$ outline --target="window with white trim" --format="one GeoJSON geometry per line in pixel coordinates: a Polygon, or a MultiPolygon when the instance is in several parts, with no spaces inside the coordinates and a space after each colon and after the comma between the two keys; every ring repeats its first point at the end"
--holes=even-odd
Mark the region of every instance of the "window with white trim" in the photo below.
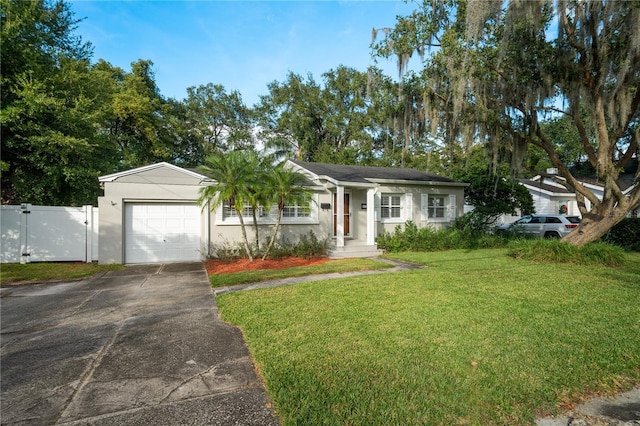
{"type": "Polygon", "coordinates": [[[306,218],[311,217],[311,208],[310,204],[301,205],[297,202],[293,203],[295,204],[289,205],[285,205],[283,209],[282,216],[284,218],[306,218]]]}
{"type": "MultiPolygon", "coordinates": [[[[309,204],[296,202],[285,206],[281,218],[283,224],[295,224],[299,223],[314,224],[318,222],[318,214],[317,203],[318,195],[314,194],[309,204]]],[[[216,224],[221,225],[239,225],[240,221],[237,212],[227,199],[216,211],[216,224]]],[[[273,205],[269,210],[261,206],[257,211],[258,224],[275,224],[279,213],[277,205],[273,205]]],[[[253,209],[249,203],[245,203],[241,213],[245,223],[253,220],[253,209]]]]}
{"type": "Polygon", "coordinates": [[[428,196],[428,217],[436,219],[444,219],[446,216],[446,209],[445,200],[446,200],[445,196],[433,195],[428,196]]]}
{"type": "Polygon", "coordinates": [[[380,204],[380,215],[381,219],[386,219],[401,218],[401,204],[402,196],[398,194],[382,194],[380,204]]]}
{"type": "Polygon", "coordinates": [[[443,195],[437,194],[427,194],[423,193],[421,196],[421,220],[426,221],[450,221],[455,219],[456,215],[456,194],[450,194],[443,195]]]}
{"type": "MultiPolygon", "coordinates": [[[[229,201],[225,201],[223,205],[223,218],[237,218],[238,214],[234,206],[231,205],[229,201]]],[[[253,218],[253,207],[247,202],[245,202],[241,213],[242,213],[243,218],[253,218]]],[[[257,217],[259,218],[267,216],[271,213],[259,205],[257,213],[257,217]]]]}

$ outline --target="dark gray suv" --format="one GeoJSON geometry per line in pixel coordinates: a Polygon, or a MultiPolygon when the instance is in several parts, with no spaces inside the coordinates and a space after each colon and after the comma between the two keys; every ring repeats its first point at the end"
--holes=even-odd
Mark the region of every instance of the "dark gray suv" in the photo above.
{"type": "Polygon", "coordinates": [[[525,216],[512,223],[504,223],[497,227],[496,232],[501,233],[508,231],[516,233],[521,233],[539,237],[550,238],[560,238],[566,235],[575,229],[581,221],[580,217],[576,216],[568,216],[557,214],[542,214],[538,215],[525,216]]]}

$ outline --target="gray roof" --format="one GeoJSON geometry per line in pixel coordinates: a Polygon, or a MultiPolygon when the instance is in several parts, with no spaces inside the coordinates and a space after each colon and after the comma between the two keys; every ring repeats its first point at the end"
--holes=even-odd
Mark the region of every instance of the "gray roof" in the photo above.
{"type": "MultiPolygon", "coordinates": [[[[565,188],[543,183],[537,181],[525,179],[521,179],[520,182],[524,184],[542,189],[550,192],[562,194],[569,193],[574,193],[565,188]]],[[[622,174],[619,176],[618,183],[622,191],[625,191],[637,183],[637,180],[633,174],[622,174]]],[[[604,183],[596,178],[579,177],[576,178],[579,182],[604,187],[604,183]]]]}
{"type": "Polygon", "coordinates": [[[370,183],[374,180],[378,179],[426,182],[459,183],[461,182],[440,176],[423,172],[413,169],[405,168],[340,165],[321,163],[297,161],[292,160],[293,163],[301,167],[318,176],[326,176],[337,181],[343,182],[360,183],[370,183]]]}
{"type": "Polygon", "coordinates": [[[543,183],[539,181],[530,180],[524,179],[518,180],[523,184],[541,189],[549,192],[561,194],[571,194],[572,192],[563,187],[561,187],[554,185],[543,183]]]}

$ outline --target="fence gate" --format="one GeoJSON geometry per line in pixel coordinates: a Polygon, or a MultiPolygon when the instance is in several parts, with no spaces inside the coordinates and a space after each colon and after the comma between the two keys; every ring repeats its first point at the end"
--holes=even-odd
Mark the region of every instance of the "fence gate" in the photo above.
{"type": "Polygon", "coordinates": [[[76,261],[91,262],[98,259],[98,209],[92,206],[74,207],[34,206],[26,203],[19,206],[1,206],[0,214],[1,230],[1,237],[0,262],[5,263],[21,263],[55,261],[76,261]]]}

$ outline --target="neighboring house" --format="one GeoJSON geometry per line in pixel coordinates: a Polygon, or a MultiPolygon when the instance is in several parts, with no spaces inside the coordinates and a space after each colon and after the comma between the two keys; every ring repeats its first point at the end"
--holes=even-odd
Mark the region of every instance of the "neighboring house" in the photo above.
{"type": "MultiPolygon", "coordinates": [[[[307,206],[292,205],[285,208],[279,238],[294,242],[311,231],[320,239],[330,238],[332,255],[354,257],[378,254],[375,238],[384,231],[392,232],[396,226],[410,220],[422,227],[444,228],[463,213],[465,183],[411,169],[335,165],[329,164],[289,161],[286,165],[306,176],[308,188],[313,192],[313,202],[307,206]]],[[[104,189],[104,196],[99,198],[100,220],[99,263],[136,263],[198,261],[222,245],[234,245],[241,240],[239,220],[234,210],[222,206],[214,212],[197,204],[200,188],[211,183],[210,179],[202,174],[166,163],[160,163],[99,177],[104,189]]],[[[275,222],[275,208],[270,211],[260,211],[258,217],[265,237],[275,222]]],[[[243,215],[247,224],[251,224],[251,209],[247,206],[243,215]]],[[[248,227],[249,237],[253,237],[253,229],[248,227]]]]}
{"type": "MultiPolygon", "coordinates": [[[[563,186],[552,179],[541,175],[538,175],[530,179],[520,180],[520,183],[527,188],[533,197],[535,210],[536,214],[565,214],[569,216],[581,216],[578,206],[575,193],[568,190],[563,186]]],[[[578,178],[579,182],[592,192],[601,200],[605,189],[603,184],[596,179],[584,178],[578,178]]],[[[622,174],[619,179],[620,185],[622,190],[625,195],[629,193],[633,188],[635,180],[633,174],[622,174]]],[[[547,175],[551,175],[556,179],[564,180],[565,179],[557,174],[557,169],[547,169],[547,175]]],[[[502,217],[502,222],[514,222],[519,216],[510,216],[506,215],[502,217]]],[[[591,209],[591,203],[585,199],[587,211],[591,209]]],[[[638,217],[638,210],[636,209],[630,216],[638,217]]]]}

